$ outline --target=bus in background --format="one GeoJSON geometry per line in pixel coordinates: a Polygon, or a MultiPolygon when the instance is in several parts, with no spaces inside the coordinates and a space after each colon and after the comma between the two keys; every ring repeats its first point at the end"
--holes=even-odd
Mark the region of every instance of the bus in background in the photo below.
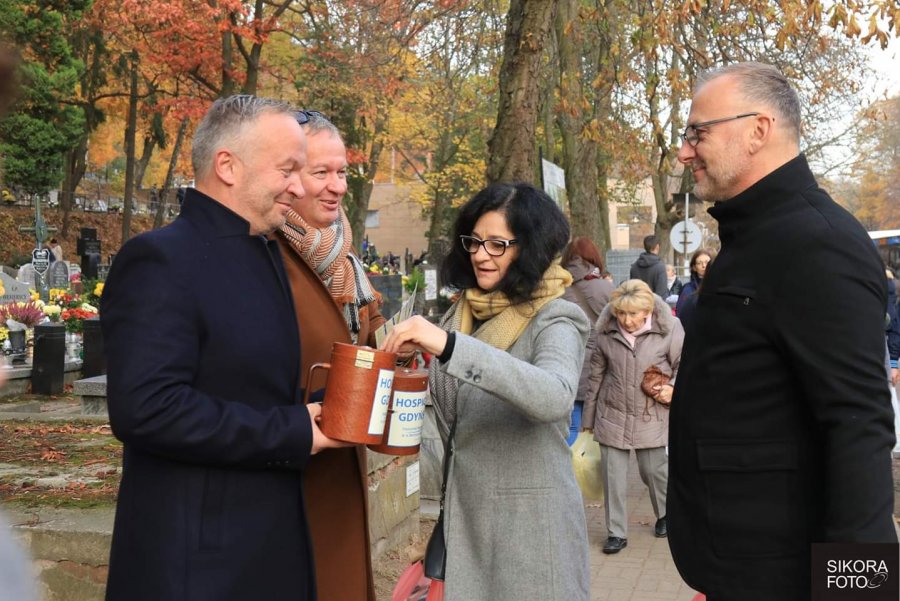
{"type": "Polygon", "coordinates": [[[895,272],[900,273],[900,229],[867,232],[873,241],[886,265],[892,268],[895,272]]]}

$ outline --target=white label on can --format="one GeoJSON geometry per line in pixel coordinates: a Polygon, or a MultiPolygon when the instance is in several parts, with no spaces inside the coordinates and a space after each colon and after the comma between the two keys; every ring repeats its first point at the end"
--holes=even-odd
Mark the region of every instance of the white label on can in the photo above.
{"type": "Polygon", "coordinates": [[[424,419],[424,410],[427,391],[415,391],[411,392],[395,391],[393,402],[393,409],[387,446],[404,447],[412,447],[420,444],[424,419]]]}
{"type": "Polygon", "coordinates": [[[378,382],[373,401],[372,409],[368,431],[369,435],[379,436],[383,434],[387,415],[394,375],[394,370],[379,369],[378,382]]]}

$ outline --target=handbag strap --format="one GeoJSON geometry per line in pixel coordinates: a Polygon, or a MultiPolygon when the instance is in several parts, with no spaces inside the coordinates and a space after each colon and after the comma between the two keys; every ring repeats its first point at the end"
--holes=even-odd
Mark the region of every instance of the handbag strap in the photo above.
{"type": "Polygon", "coordinates": [[[444,507],[444,502],[449,472],[450,459],[452,455],[452,444],[458,419],[454,419],[449,432],[445,448],[443,460],[443,475],[441,488],[440,511],[439,520],[442,519],[444,507]]]}

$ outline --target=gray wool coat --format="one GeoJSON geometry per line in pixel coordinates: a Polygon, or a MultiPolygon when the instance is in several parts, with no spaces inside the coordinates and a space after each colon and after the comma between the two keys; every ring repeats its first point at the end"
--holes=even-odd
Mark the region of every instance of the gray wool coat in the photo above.
{"type": "MultiPolygon", "coordinates": [[[[458,379],[457,422],[445,501],[444,522],[447,551],[445,594],[446,601],[587,601],[589,597],[589,548],[581,493],[573,474],[570,451],[566,440],[589,324],[580,307],[558,298],[543,307],[508,351],[503,351],[457,331],[452,357],[439,368],[458,379]]],[[[441,398],[433,400],[441,411],[441,398]]]]}
{"type": "Polygon", "coordinates": [[[671,308],[657,295],[655,301],[650,330],[638,336],[633,350],[620,332],[617,320],[608,304],[594,326],[595,347],[591,359],[591,372],[582,420],[583,427],[593,428],[595,438],[600,444],[624,450],[662,447],[668,444],[669,409],[643,394],[640,385],[645,370],[654,365],[672,376],[673,385],[680,361],[684,332],[679,320],[671,315],[671,308]]]}

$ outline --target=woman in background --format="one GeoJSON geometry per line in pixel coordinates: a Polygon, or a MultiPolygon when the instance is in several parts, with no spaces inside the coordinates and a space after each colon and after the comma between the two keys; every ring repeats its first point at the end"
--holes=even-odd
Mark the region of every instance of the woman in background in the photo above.
{"type": "Polygon", "coordinates": [[[713,258],[711,251],[701,248],[694,252],[690,260],[690,280],[682,289],[675,307],[675,312],[681,321],[684,328],[688,327],[685,319],[689,319],[691,312],[696,305],[700,286],[708,268],[713,258]]]}
{"type": "Polygon", "coordinates": [[[641,479],[648,488],[652,505],[657,518],[653,533],[658,537],[667,537],[666,498],[668,466],[665,448],[668,442],[669,404],[672,398],[673,384],[680,360],[684,334],[679,320],[672,316],[669,306],[641,280],[628,280],[615,289],[595,328],[596,343],[591,363],[590,385],[584,408],[585,430],[592,431],[602,450],[602,475],[606,492],[605,515],[609,535],[602,552],[609,554],[617,553],[627,546],[627,521],[626,501],[628,466],[631,448],[635,450],[641,479]],[[645,373],[652,366],[671,376],[670,383],[656,386],[652,398],[643,392],[641,384],[645,373]]]}
{"type": "MultiPolygon", "coordinates": [[[[614,287],[611,281],[602,277],[604,266],[599,250],[592,240],[586,237],[575,237],[567,246],[563,253],[561,262],[564,268],[572,274],[573,284],[566,289],[563,298],[578,305],[584,312],[592,328],[609,299],[614,287]]],[[[590,371],[590,358],[593,351],[594,337],[589,335],[585,350],[584,361],[571,419],[570,432],[567,441],[569,445],[573,444],[581,425],[584,400],[586,396],[590,371]]]]}

